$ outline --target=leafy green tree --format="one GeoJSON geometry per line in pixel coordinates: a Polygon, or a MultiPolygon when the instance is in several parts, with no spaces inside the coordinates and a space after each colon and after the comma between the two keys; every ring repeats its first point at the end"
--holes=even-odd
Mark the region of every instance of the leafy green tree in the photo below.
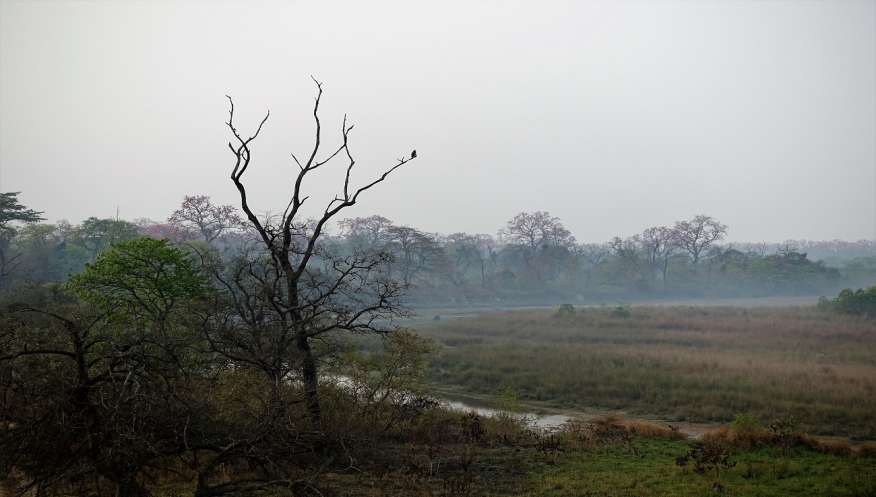
{"type": "Polygon", "coordinates": [[[53,282],[60,283],[64,281],[72,274],[81,271],[89,258],[87,253],[81,248],[67,242],[67,234],[61,225],[40,223],[34,223],[26,225],[19,229],[12,245],[17,254],[20,254],[19,265],[15,275],[16,283],[30,282],[35,283],[53,282]]]}
{"type": "Polygon", "coordinates": [[[427,394],[425,387],[427,356],[434,351],[434,343],[408,330],[399,330],[387,336],[381,349],[366,354],[359,351],[351,351],[339,357],[338,369],[344,373],[347,386],[360,408],[349,413],[375,427],[380,426],[383,431],[387,430],[404,415],[404,411],[412,399],[424,399],[427,394]]]}
{"type": "Polygon", "coordinates": [[[135,238],[139,236],[139,231],[136,225],[127,221],[111,219],[101,219],[94,217],[90,217],[84,221],[75,230],[73,240],[90,252],[92,259],[106,249],[116,243],[135,238]]]}
{"type": "Polygon", "coordinates": [[[199,353],[198,330],[189,320],[190,312],[206,290],[205,281],[185,252],[163,240],[140,238],[115,244],[62,287],[44,285],[16,293],[16,303],[0,315],[0,413],[8,428],[0,432],[0,471],[15,467],[28,477],[23,490],[35,489],[37,494],[53,486],[61,490],[85,482],[100,488],[100,481],[109,482],[119,497],[144,497],[149,494],[142,483],[145,469],[171,468],[174,459],[190,452],[192,446],[202,446],[213,425],[208,421],[210,381],[210,355],[199,353]]]}
{"type": "Polygon", "coordinates": [[[41,212],[30,209],[19,203],[17,196],[21,193],[19,192],[9,192],[5,193],[0,193],[0,232],[6,232],[15,231],[11,223],[18,222],[30,223],[42,220],[41,212]]]}
{"type": "Polygon", "coordinates": [[[811,292],[837,281],[840,277],[839,271],[834,268],[827,267],[820,261],[814,262],[808,259],[807,254],[797,252],[793,250],[785,250],[779,253],[754,258],[749,268],[752,278],[764,289],[772,293],[786,292],[790,291],[799,292],[811,292]]]}
{"type": "Polygon", "coordinates": [[[34,223],[43,220],[41,212],[30,209],[19,202],[18,198],[19,192],[0,193],[0,287],[4,286],[7,276],[14,268],[19,256],[10,254],[10,244],[17,232],[15,223],[34,223]]]}
{"type": "Polygon", "coordinates": [[[876,317],[876,285],[868,288],[855,290],[849,289],[842,290],[837,297],[833,299],[831,307],[839,312],[870,317],[876,317]]]}
{"type": "Polygon", "coordinates": [[[165,322],[180,304],[204,294],[206,279],[196,268],[187,254],[167,241],[143,237],[119,243],[100,255],[93,263],[87,264],[84,271],[69,278],[68,287],[82,299],[114,315],[122,315],[152,322],[165,322]]]}

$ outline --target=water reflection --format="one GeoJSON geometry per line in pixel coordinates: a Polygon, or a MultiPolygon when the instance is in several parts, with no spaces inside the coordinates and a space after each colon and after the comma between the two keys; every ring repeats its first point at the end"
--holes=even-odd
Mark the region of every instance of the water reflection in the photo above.
{"type": "Polygon", "coordinates": [[[493,417],[503,413],[509,414],[513,416],[525,419],[530,426],[541,429],[555,429],[560,427],[572,418],[566,415],[560,414],[513,413],[508,413],[504,411],[481,406],[477,406],[454,400],[442,400],[441,404],[451,410],[465,412],[474,412],[480,416],[487,417],[493,417]]]}

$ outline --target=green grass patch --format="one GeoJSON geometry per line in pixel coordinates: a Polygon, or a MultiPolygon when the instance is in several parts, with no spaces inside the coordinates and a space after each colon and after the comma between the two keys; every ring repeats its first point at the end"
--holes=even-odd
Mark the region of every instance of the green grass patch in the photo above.
{"type": "Polygon", "coordinates": [[[876,457],[844,457],[825,454],[802,448],[795,449],[786,455],[776,449],[761,449],[735,452],[730,456],[736,466],[721,471],[718,477],[711,471],[705,474],[698,474],[689,467],[681,467],[676,464],[676,458],[685,454],[690,446],[687,442],[641,439],[636,439],[635,444],[638,455],[626,447],[614,446],[593,450],[573,452],[560,459],[555,466],[542,467],[541,471],[529,475],[530,489],[526,495],[549,497],[699,497],[713,495],[772,497],[797,495],[804,496],[857,497],[876,496],[876,457]]]}

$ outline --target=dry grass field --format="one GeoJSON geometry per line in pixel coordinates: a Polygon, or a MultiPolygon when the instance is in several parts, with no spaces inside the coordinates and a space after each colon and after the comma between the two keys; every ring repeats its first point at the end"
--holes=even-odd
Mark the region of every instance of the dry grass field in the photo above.
{"type": "Polygon", "coordinates": [[[793,419],[799,428],[812,433],[847,436],[863,439],[876,439],[876,321],[819,312],[812,307],[761,308],[636,306],[577,309],[573,311],[534,310],[487,313],[476,317],[418,323],[417,331],[442,345],[432,362],[431,377],[436,383],[458,387],[473,393],[490,394],[503,389],[516,391],[520,398],[568,408],[596,407],[623,410],[631,414],[654,415],[670,420],[726,422],[743,413],[766,422],[778,418],[793,419]]]}

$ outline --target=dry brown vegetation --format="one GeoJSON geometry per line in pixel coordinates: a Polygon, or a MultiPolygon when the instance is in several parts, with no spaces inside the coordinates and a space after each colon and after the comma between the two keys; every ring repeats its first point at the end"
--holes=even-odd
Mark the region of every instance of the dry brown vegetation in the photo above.
{"type": "Polygon", "coordinates": [[[489,393],[506,386],[516,390],[524,400],[534,400],[567,407],[602,407],[662,416],[668,419],[729,422],[739,413],[748,413],[765,422],[778,417],[795,417],[803,431],[866,438],[876,437],[876,321],[819,312],[813,308],[642,307],[626,308],[584,308],[568,314],[547,310],[496,312],[469,319],[435,321],[419,326],[420,332],[445,345],[432,364],[432,378],[439,383],[459,386],[473,392],[489,393]]]}
{"type": "MultiPolygon", "coordinates": [[[[559,430],[547,432],[530,428],[521,417],[506,415],[490,417],[444,409],[434,402],[383,403],[376,405],[351,395],[349,389],[337,389],[325,384],[323,395],[326,418],[333,430],[325,435],[336,445],[335,456],[325,461],[308,486],[272,489],[267,492],[255,492],[251,495],[360,497],[393,495],[426,496],[522,495],[528,488],[528,476],[540,467],[557,465],[566,452],[623,444],[635,450],[636,440],[643,438],[678,438],[678,433],[656,424],[632,422],[616,418],[608,418],[587,422],[571,422],[559,430]]],[[[197,474],[187,464],[170,461],[151,472],[143,485],[146,494],[158,497],[195,495],[197,474]]],[[[221,465],[210,480],[216,486],[257,475],[258,468],[245,464],[228,464],[221,465]]],[[[18,495],[16,487],[26,478],[0,478],[0,497],[18,495]]],[[[61,486],[42,492],[46,496],[84,495],[80,488],[61,486]]],[[[112,495],[112,486],[97,482],[93,495],[112,495]]],[[[27,491],[25,495],[37,495],[37,491],[27,491]]]]}
{"type": "MultiPolygon", "coordinates": [[[[323,394],[326,418],[333,428],[329,438],[339,444],[337,456],[323,466],[313,486],[296,489],[277,489],[264,495],[357,497],[401,495],[416,497],[511,496],[545,495],[539,487],[542,473],[561,480],[580,473],[575,462],[582,458],[599,457],[609,463],[631,461],[649,467],[671,465],[673,458],[689,450],[685,436],[671,425],[608,415],[587,421],[573,419],[557,430],[546,431],[531,429],[516,415],[486,417],[443,409],[430,402],[385,403],[374,405],[350,394],[349,388],[339,389],[326,385],[323,394]]],[[[722,427],[706,434],[703,441],[706,445],[727,447],[731,453],[737,450],[768,450],[782,447],[782,440],[765,428],[722,427]]],[[[185,464],[176,464],[151,473],[144,486],[155,497],[193,495],[195,474],[185,464]]],[[[833,462],[845,468],[856,464],[871,467],[871,462],[859,463],[849,455],[873,456],[872,447],[864,447],[852,453],[847,442],[833,443],[794,432],[790,449],[801,448],[790,457],[806,458],[809,449],[840,457],[833,462]]],[[[245,476],[254,469],[244,465],[227,464],[213,478],[216,485],[245,476]]],[[[686,484],[695,489],[702,485],[701,477],[683,472],[686,484]]],[[[0,484],[0,496],[13,495],[14,481],[7,481],[5,490],[0,484]]],[[[62,487],[44,495],[68,495],[62,487]]]]}

